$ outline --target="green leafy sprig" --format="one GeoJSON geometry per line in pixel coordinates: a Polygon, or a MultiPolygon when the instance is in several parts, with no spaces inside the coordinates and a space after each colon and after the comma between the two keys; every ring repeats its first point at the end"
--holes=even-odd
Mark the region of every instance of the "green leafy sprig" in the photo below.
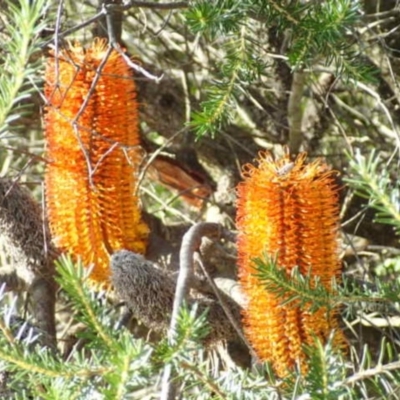
{"type": "Polygon", "coordinates": [[[373,149],[369,156],[365,156],[358,152],[355,153],[354,157],[350,157],[349,169],[350,175],[346,180],[349,185],[354,188],[357,194],[362,197],[368,199],[368,205],[377,211],[376,217],[376,221],[382,223],[392,225],[399,234],[400,230],[400,187],[396,184],[394,184],[387,169],[380,157],[373,149]]]}
{"type": "Polygon", "coordinates": [[[347,79],[372,81],[376,71],[370,67],[362,64],[360,55],[362,51],[355,42],[350,40],[351,34],[361,22],[361,7],[359,1],[345,0],[337,0],[326,2],[295,2],[244,0],[239,2],[218,0],[212,2],[200,0],[193,2],[185,14],[186,21],[193,32],[209,41],[217,41],[221,52],[224,52],[223,62],[216,66],[220,79],[213,80],[205,89],[205,99],[201,104],[201,110],[193,113],[190,125],[198,137],[208,134],[214,135],[226,124],[233,121],[235,116],[235,102],[240,93],[246,93],[246,86],[259,83],[261,74],[267,73],[266,63],[268,51],[283,51],[278,56],[286,60],[293,70],[308,68],[312,69],[317,66],[333,67],[337,76],[347,79]],[[268,45],[255,47],[250,39],[253,21],[265,30],[265,34],[281,35],[284,39],[285,45],[283,49],[268,49],[268,45]],[[271,33],[273,27],[277,32],[271,33]]]}
{"type": "Polygon", "coordinates": [[[40,21],[46,11],[48,4],[48,0],[39,0],[35,1],[23,0],[14,1],[6,0],[3,6],[7,11],[5,12],[7,21],[4,26],[1,39],[2,45],[2,58],[0,64],[0,137],[6,135],[9,129],[11,122],[17,120],[29,110],[26,105],[22,105],[20,102],[29,98],[34,89],[32,84],[40,78],[38,73],[41,68],[39,55],[41,50],[40,47],[42,41],[40,34],[44,27],[44,22],[40,21]]]}

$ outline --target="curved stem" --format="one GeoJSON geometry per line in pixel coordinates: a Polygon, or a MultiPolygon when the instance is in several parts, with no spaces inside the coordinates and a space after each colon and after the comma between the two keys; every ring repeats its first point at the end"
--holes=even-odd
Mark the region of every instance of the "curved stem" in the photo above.
{"type": "MultiPolygon", "coordinates": [[[[215,239],[220,237],[222,232],[222,228],[219,224],[213,223],[202,222],[192,226],[183,237],[179,256],[180,264],[179,274],[176,288],[172,313],[168,336],[170,344],[173,344],[175,338],[178,321],[179,312],[184,300],[187,296],[189,288],[189,283],[193,275],[194,264],[194,260],[193,256],[195,251],[200,247],[202,237],[205,236],[215,239]]],[[[171,366],[169,363],[164,370],[162,382],[162,387],[160,400],[170,400],[174,398],[174,385],[171,384],[171,366]]]]}

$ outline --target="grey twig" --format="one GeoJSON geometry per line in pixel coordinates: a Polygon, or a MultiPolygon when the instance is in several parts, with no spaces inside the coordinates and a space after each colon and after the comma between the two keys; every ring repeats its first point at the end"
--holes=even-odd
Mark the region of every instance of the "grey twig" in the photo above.
{"type": "Polygon", "coordinates": [[[41,47],[45,47],[55,41],[57,42],[61,40],[63,38],[74,33],[95,22],[100,18],[104,17],[105,13],[105,10],[102,10],[89,19],[62,32],[59,32],[55,33],[54,38],[51,39],[45,42],[41,45],[41,47]]]}
{"type": "Polygon", "coordinates": [[[149,72],[145,69],[139,65],[135,63],[127,56],[118,43],[114,42],[115,43],[111,43],[113,49],[119,53],[122,56],[129,67],[140,73],[150,80],[154,80],[157,83],[162,79],[164,75],[162,74],[159,76],[154,75],[149,72]]]}
{"type": "Polygon", "coordinates": [[[391,371],[400,370],[400,361],[395,361],[384,365],[380,363],[375,367],[359,371],[344,380],[343,384],[347,386],[354,385],[355,382],[377,376],[381,374],[385,374],[391,371]]]}
{"type": "MultiPolygon", "coordinates": [[[[178,316],[184,300],[187,297],[189,289],[189,281],[193,279],[194,269],[194,252],[200,247],[201,241],[203,236],[217,238],[221,236],[222,227],[218,224],[202,222],[195,225],[190,228],[183,237],[180,252],[180,266],[178,279],[176,287],[173,308],[168,336],[171,344],[174,343],[178,321],[178,316]]],[[[174,396],[175,388],[171,381],[172,369],[170,363],[165,367],[163,375],[160,400],[171,400],[174,396]]]]}
{"type": "MultiPolygon", "coordinates": [[[[175,278],[140,255],[126,250],[122,250],[112,254],[111,261],[112,283],[120,298],[124,301],[134,317],[140,320],[143,324],[157,332],[166,332],[170,323],[177,283],[175,278]]],[[[214,343],[224,339],[229,340],[236,339],[238,336],[227,318],[218,302],[208,297],[201,297],[191,298],[186,289],[182,299],[186,301],[189,306],[197,302],[200,315],[208,308],[208,318],[210,326],[210,333],[203,339],[206,345],[214,343]]],[[[186,287],[193,285],[193,280],[187,280],[186,287]]],[[[240,315],[240,307],[236,306],[236,313],[240,315]]]]}
{"type": "Polygon", "coordinates": [[[221,237],[222,228],[219,224],[213,223],[201,222],[191,227],[183,237],[181,246],[179,259],[180,267],[176,288],[169,332],[169,338],[172,342],[175,336],[179,312],[185,298],[187,297],[189,288],[188,281],[193,278],[194,268],[194,253],[200,246],[202,237],[205,236],[216,239],[221,237]]]}
{"type": "Polygon", "coordinates": [[[246,345],[254,360],[258,360],[258,356],[256,354],[253,350],[251,345],[245,337],[241,328],[238,322],[238,318],[233,316],[231,309],[226,303],[226,297],[219,289],[214,282],[204,265],[199,254],[200,253],[195,253],[195,257],[196,261],[200,266],[202,270],[214,292],[214,293],[218,300],[225,314],[235,330],[236,330],[238,337],[240,337],[244,344],[246,345]]]}
{"type": "MultiPolygon", "coordinates": [[[[134,7],[145,8],[150,8],[160,10],[171,10],[185,8],[189,7],[189,3],[185,1],[179,1],[167,3],[160,3],[149,1],[136,1],[128,0],[123,2],[123,4],[103,3],[101,9],[97,14],[83,22],[72,27],[62,32],[59,32],[59,28],[56,29],[55,39],[48,40],[42,45],[43,47],[47,46],[54,41],[58,41],[63,38],[76,32],[97,21],[106,17],[110,14],[117,12],[121,12],[127,10],[134,7]]],[[[62,7],[61,3],[59,7],[62,7]]]]}
{"type": "MultiPolygon", "coordinates": [[[[177,283],[174,278],[138,254],[125,250],[118,251],[112,255],[111,260],[112,281],[116,291],[121,299],[125,301],[132,314],[150,328],[159,331],[165,331],[169,325],[168,337],[172,345],[174,342],[179,312],[184,300],[190,306],[197,302],[199,314],[208,310],[208,320],[211,328],[209,334],[203,339],[206,345],[223,340],[236,340],[240,337],[225,314],[224,310],[219,302],[210,298],[203,297],[191,298],[189,294],[189,290],[195,278],[193,273],[194,263],[193,258],[194,252],[198,250],[203,236],[215,239],[224,238],[228,240],[233,238],[219,224],[209,223],[200,223],[191,227],[183,238],[180,253],[180,269],[177,283]]],[[[168,364],[164,370],[161,397],[164,400],[173,398],[173,386],[170,381],[172,367],[168,364]]],[[[240,307],[232,301],[228,306],[232,307],[233,313],[240,319],[240,307]]]]}
{"type": "Polygon", "coordinates": [[[106,16],[115,12],[127,10],[134,7],[144,8],[148,8],[160,10],[169,10],[187,8],[190,3],[182,1],[179,2],[161,3],[146,1],[131,1],[129,0],[124,2],[124,4],[114,4],[110,3],[104,4],[101,9],[97,14],[83,22],[72,27],[62,32],[57,32],[54,39],[45,42],[42,46],[43,47],[47,46],[54,41],[58,41],[63,38],[78,31],[91,24],[96,22],[100,19],[102,19],[106,16]]]}
{"type": "Polygon", "coordinates": [[[293,78],[290,95],[288,103],[288,108],[289,140],[289,148],[291,154],[296,154],[299,150],[303,140],[302,133],[302,117],[303,115],[301,103],[305,82],[305,73],[302,71],[297,71],[293,73],[293,78]]]}
{"type": "Polygon", "coordinates": [[[112,10],[127,10],[133,7],[146,8],[161,10],[169,10],[185,8],[189,7],[189,3],[185,1],[181,1],[165,3],[161,3],[148,1],[141,1],[127,0],[120,4],[111,4],[107,5],[107,9],[112,10]]]}

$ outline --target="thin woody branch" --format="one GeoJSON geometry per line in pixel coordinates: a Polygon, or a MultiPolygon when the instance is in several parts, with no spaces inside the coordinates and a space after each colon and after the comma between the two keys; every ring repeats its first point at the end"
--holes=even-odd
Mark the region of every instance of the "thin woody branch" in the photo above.
{"type": "MultiPolygon", "coordinates": [[[[170,343],[174,343],[178,321],[179,312],[183,304],[185,297],[187,297],[189,289],[189,281],[193,279],[194,271],[194,254],[200,247],[203,236],[215,239],[220,239],[223,233],[223,229],[220,224],[202,222],[193,226],[187,231],[182,240],[180,255],[180,267],[178,279],[175,292],[172,315],[168,334],[170,343]]],[[[174,386],[170,383],[171,375],[171,365],[166,365],[164,372],[162,381],[161,400],[168,400],[174,397],[174,386]]],[[[228,316],[228,322],[230,322],[228,316]]]]}
{"type": "Polygon", "coordinates": [[[222,228],[219,224],[202,222],[192,226],[184,236],[182,240],[180,255],[180,269],[175,294],[173,309],[169,331],[170,339],[173,339],[176,330],[179,311],[188,292],[189,288],[188,282],[193,277],[194,271],[194,253],[200,248],[202,237],[205,236],[215,239],[219,239],[222,234],[222,228]]]}
{"type": "MultiPolygon", "coordinates": [[[[57,42],[66,37],[94,23],[99,24],[99,20],[103,20],[111,15],[111,16],[134,7],[162,10],[166,10],[183,9],[189,7],[189,3],[183,1],[179,2],[161,3],[142,1],[127,1],[122,4],[115,4],[107,2],[101,6],[101,8],[99,12],[85,21],[61,32],[59,32],[59,22],[57,25],[55,39],[52,39],[42,44],[42,47],[47,46],[55,40],[57,42]]],[[[118,19],[117,24],[113,18],[113,25],[115,29],[114,34],[114,38],[119,42],[121,30],[119,16],[118,19]]],[[[105,37],[105,33],[99,35],[99,37],[105,37]]],[[[106,24],[109,25],[110,18],[106,24]]]]}
{"type": "MultiPolygon", "coordinates": [[[[175,278],[140,255],[126,250],[122,250],[114,253],[111,257],[111,264],[112,283],[118,295],[127,305],[133,316],[155,331],[164,332],[168,330],[172,313],[177,284],[175,278]]],[[[230,323],[218,302],[207,297],[200,297],[192,298],[186,290],[183,299],[191,306],[197,301],[199,314],[208,309],[208,318],[211,330],[209,334],[203,339],[206,345],[212,344],[221,340],[230,340],[237,339],[238,335],[230,323]]]]}
{"type": "Polygon", "coordinates": [[[180,9],[189,7],[189,2],[181,1],[165,3],[152,2],[148,1],[138,1],[128,0],[121,4],[108,4],[106,7],[107,10],[125,10],[129,9],[133,7],[146,8],[161,10],[169,10],[180,9]]]}
{"type": "Polygon", "coordinates": [[[246,338],[243,333],[240,325],[238,316],[234,316],[231,310],[232,307],[228,306],[227,302],[231,303],[231,302],[224,293],[220,291],[216,284],[211,277],[204,265],[199,254],[195,252],[195,257],[196,261],[200,266],[203,272],[207,278],[208,282],[212,288],[214,293],[225,313],[225,314],[236,331],[238,335],[245,344],[249,350],[255,360],[258,358],[256,354],[252,349],[250,342],[246,338]]]}
{"type": "Polygon", "coordinates": [[[291,91],[288,103],[288,112],[289,134],[289,148],[291,154],[296,154],[298,153],[303,140],[302,129],[302,120],[303,114],[301,102],[305,83],[305,73],[302,71],[297,71],[293,73],[293,79],[292,84],[291,91]]]}

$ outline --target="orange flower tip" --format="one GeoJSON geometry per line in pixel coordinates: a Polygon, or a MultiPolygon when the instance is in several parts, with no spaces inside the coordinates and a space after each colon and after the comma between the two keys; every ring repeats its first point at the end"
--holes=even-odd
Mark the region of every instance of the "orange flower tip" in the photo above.
{"type": "Polygon", "coordinates": [[[47,212],[52,235],[60,249],[81,258],[85,265],[94,264],[90,277],[94,282],[109,284],[109,252],[122,247],[137,252],[144,252],[147,246],[148,228],[141,218],[140,202],[135,193],[137,178],[142,157],[138,124],[138,109],[135,84],[132,78],[132,72],[121,55],[114,50],[110,51],[105,40],[96,39],[86,50],[78,43],[71,44],[48,59],[45,76],[45,95],[47,102],[45,109],[45,138],[48,163],[45,174],[47,212]],[[100,75],[96,76],[101,65],[100,75]],[[98,82],[92,87],[95,78],[98,82]]]}
{"type": "Polygon", "coordinates": [[[333,279],[339,280],[340,264],[338,248],[339,206],[335,179],[336,171],[332,171],[320,158],[307,164],[306,154],[302,153],[293,160],[287,152],[282,158],[274,159],[268,151],[259,155],[256,166],[248,164],[243,167],[243,181],[238,185],[237,192],[238,265],[239,279],[248,303],[243,313],[244,330],[246,335],[261,359],[265,361],[270,361],[279,375],[286,375],[285,371],[291,371],[299,361],[302,369],[306,369],[306,357],[302,352],[303,345],[309,345],[315,336],[325,342],[333,330],[338,331],[335,335],[335,343],[339,348],[343,342],[343,336],[339,329],[335,312],[328,314],[328,310],[322,307],[311,315],[307,307],[300,307],[300,302],[292,302],[284,304],[291,292],[278,295],[275,291],[269,291],[256,275],[254,259],[276,256],[276,263],[287,275],[289,279],[295,267],[304,276],[318,277],[320,281],[329,291],[333,290],[331,284],[333,279]]]}

